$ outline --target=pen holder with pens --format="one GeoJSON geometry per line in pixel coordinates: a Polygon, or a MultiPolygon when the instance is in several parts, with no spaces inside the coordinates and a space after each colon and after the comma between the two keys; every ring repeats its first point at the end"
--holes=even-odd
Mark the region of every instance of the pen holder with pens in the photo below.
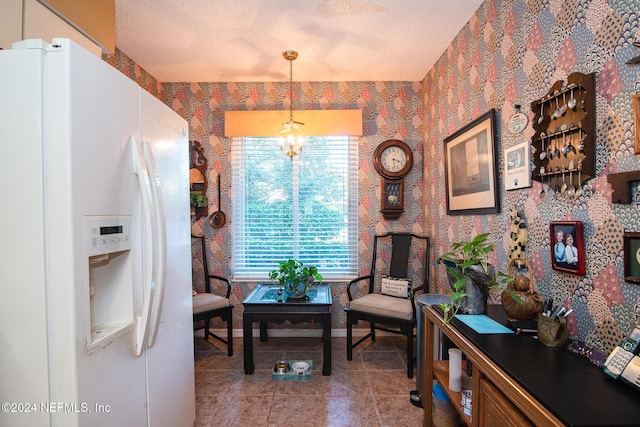
{"type": "Polygon", "coordinates": [[[537,332],[538,340],[544,344],[551,347],[560,347],[565,346],[569,343],[567,323],[566,318],[563,316],[554,317],[546,316],[539,312],[537,323],[537,332]]]}

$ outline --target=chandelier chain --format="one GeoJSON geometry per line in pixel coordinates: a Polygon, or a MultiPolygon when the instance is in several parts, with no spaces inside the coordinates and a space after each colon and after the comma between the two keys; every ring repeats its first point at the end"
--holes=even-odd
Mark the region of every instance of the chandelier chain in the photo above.
{"type": "Polygon", "coordinates": [[[289,82],[289,87],[290,107],[290,111],[289,122],[292,126],[293,124],[293,59],[289,59],[290,68],[289,75],[290,79],[289,82]]]}
{"type": "Polygon", "coordinates": [[[294,137],[294,131],[299,131],[300,126],[304,124],[304,123],[294,121],[293,112],[293,99],[294,95],[293,80],[293,61],[298,57],[298,52],[292,50],[288,50],[282,53],[282,54],[285,59],[289,61],[289,97],[290,101],[289,110],[289,119],[288,123],[284,123],[284,128],[281,132],[287,132],[287,138],[281,138],[280,144],[280,148],[282,152],[293,160],[293,157],[298,155],[302,151],[303,145],[303,140],[302,136],[294,137]],[[289,146],[285,150],[285,142],[289,146]]]}

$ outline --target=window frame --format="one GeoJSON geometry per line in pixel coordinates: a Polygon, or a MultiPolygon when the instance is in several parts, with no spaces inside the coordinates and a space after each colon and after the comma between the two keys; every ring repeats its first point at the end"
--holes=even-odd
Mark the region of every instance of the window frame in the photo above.
{"type": "MultiPolygon", "coordinates": [[[[292,257],[317,266],[325,280],[344,281],[357,277],[358,269],[358,208],[359,194],[358,161],[358,136],[342,136],[308,137],[301,154],[290,159],[279,150],[280,138],[268,137],[232,137],[232,223],[232,279],[238,281],[253,281],[268,280],[268,272],[277,267],[277,262],[289,258],[276,259],[267,267],[263,265],[251,265],[251,260],[247,260],[246,241],[246,222],[251,220],[247,212],[245,182],[248,178],[245,162],[249,143],[255,144],[260,141],[265,143],[268,156],[265,160],[273,159],[273,164],[282,164],[284,159],[291,164],[291,181],[287,181],[291,186],[292,216],[289,220],[293,223],[292,257]],[[342,225],[347,247],[337,255],[338,259],[342,257],[346,265],[341,268],[324,267],[321,263],[308,262],[299,252],[303,237],[299,234],[302,203],[298,198],[300,186],[309,184],[309,180],[301,181],[303,173],[301,165],[312,160],[314,156],[325,159],[323,152],[317,148],[314,152],[314,141],[322,139],[324,144],[329,144],[333,141],[346,138],[347,146],[342,145],[341,159],[346,163],[339,174],[346,174],[346,187],[341,190],[347,193],[342,199],[340,214],[344,219],[336,225],[342,225]]],[[[279,177],[287,175],[280,172],[279,177]]],[[[320,253],[315,257],[323,257],[320,253]]]]}

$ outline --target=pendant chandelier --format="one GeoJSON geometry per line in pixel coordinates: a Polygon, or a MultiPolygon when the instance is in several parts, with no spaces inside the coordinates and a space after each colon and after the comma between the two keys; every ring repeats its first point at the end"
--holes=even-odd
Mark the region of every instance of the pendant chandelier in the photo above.
{"type": "Polygon", "coordinates": [[[293,62],[298,56],[298,51],[288,50],[283,52],[283,56],[289,63],[289,97],[290,101],[289,114],[289,121],[284,123],[281,132],[287,134],[286,137],[280,137],[280,148],[283,153],[291,158],[291,160],[301,152],[303,147],[303,137],[298,134],[297,138],[295,134],[299,132],[301,127],[305,123],[295,121],[293,115],[293,62]]]}

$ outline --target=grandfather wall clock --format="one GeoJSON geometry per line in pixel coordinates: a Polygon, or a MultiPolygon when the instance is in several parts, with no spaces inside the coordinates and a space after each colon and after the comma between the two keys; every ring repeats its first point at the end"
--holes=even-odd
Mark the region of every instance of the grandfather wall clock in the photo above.
{"type": "Polygon", "coordinates": [[[400,140],[391,139],[383,142],[378,146],[374,152],[373,159],[374,166],[376,170],[381,176],[381,207],[380,211],[385,219],[396,219],[404,212],[404,178],[409,172],[413,165],[413,157],[412,152],[408,145],[400,140]]]}

